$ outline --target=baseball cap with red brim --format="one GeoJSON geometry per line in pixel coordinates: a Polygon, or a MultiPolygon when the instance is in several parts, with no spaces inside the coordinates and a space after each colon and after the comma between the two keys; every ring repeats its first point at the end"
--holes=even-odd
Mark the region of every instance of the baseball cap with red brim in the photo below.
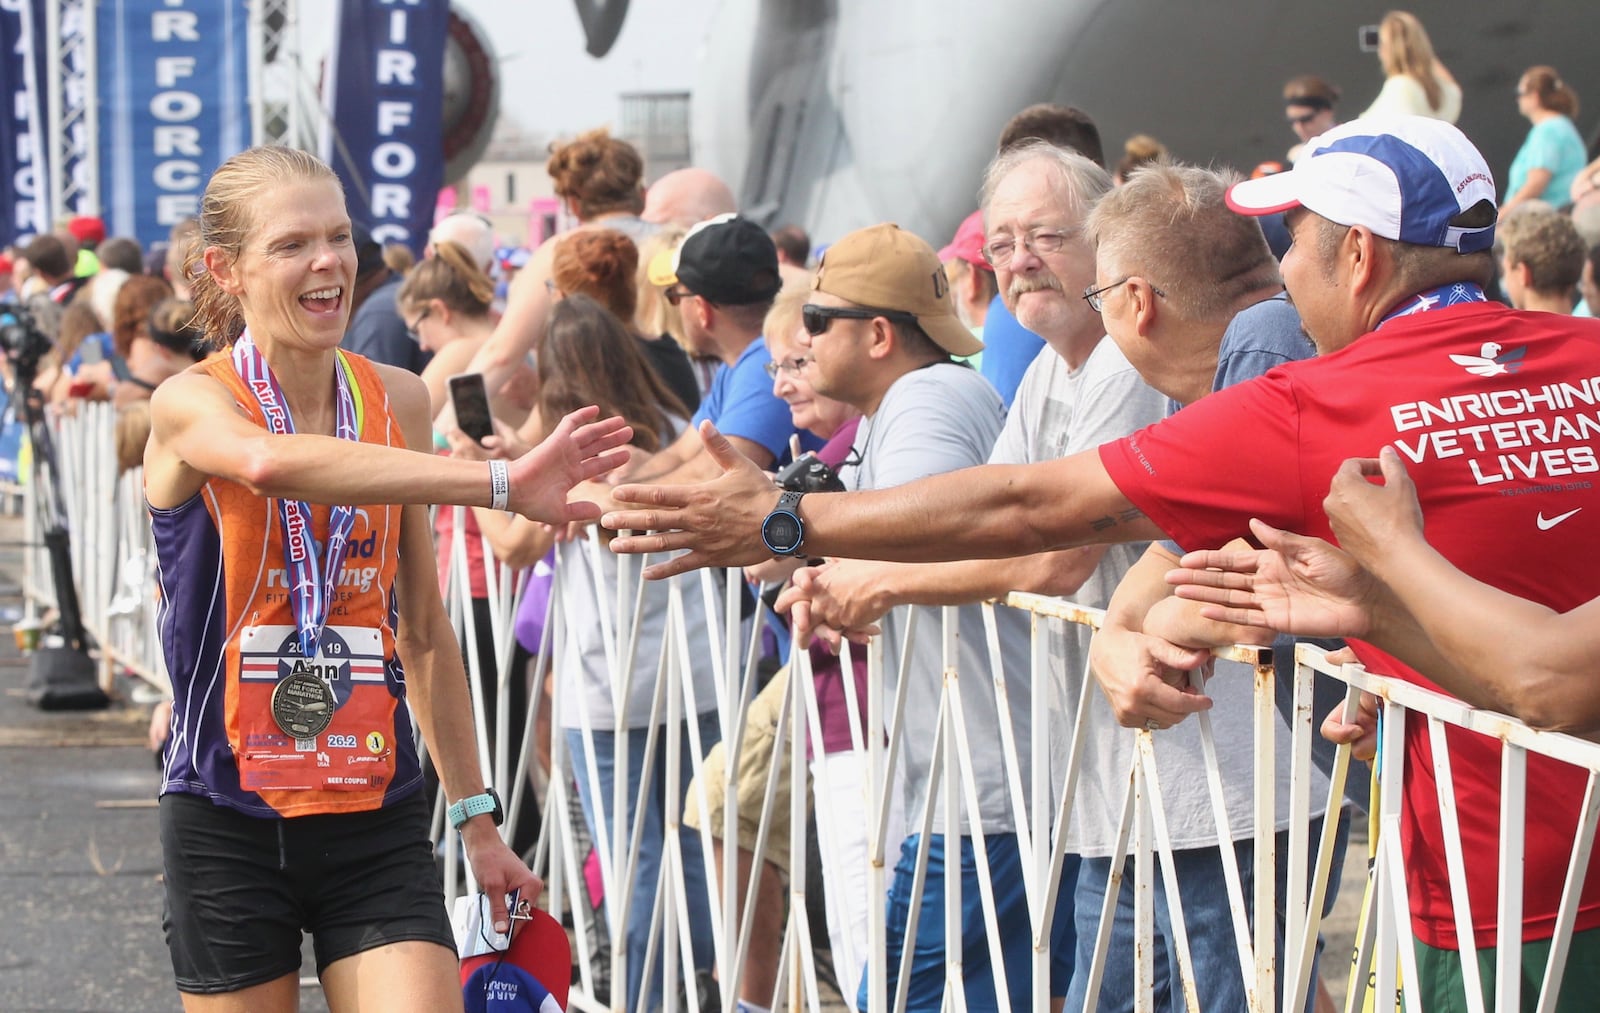
{"type": "Polygon", "coordinates": [[[543,909],[533,908],[526,919],[519,915],[512,921],[515,928],[507,950],[462,959],[460,970],[465,1013],[559,1013],[566,1008],[572,970],[570,942],[561,924],[543,909]]]}

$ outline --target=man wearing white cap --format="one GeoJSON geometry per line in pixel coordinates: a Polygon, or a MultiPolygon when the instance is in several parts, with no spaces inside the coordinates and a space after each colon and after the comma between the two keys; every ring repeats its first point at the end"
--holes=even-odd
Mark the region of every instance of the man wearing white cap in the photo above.
{"type": "MultiPolygon", "coordinates": [[[[1571,562],[1591,557],[1600,532],[1596,413],[1600,332],[1593,323],[1551,314],[1521,313],[1486,301],[1481,288],[1493,272],[1494,183],[1486,162],[1460,131],[1439,121],[1409,117],[1348,123],[1321,136],[1293,171],[1233,186],[1229,205],[1248,215],[1283,211],[1294,243],[1283,263],[1284,280],[1320,355],[1210,396],[1163,422],[1089,453],[1035,465],[973,470],[873,493],[813,495],[791,506],[807,554],[922,560],[1015,555],[1072,545],[1167,536],[1188,547],[1221,545],[1259,517],[1278,527],[1333,538],[1321,503],[1342,460],[1394,446],[1412,472],[1435,548],[1482,580],[1564,612],[1600,594],[1600,570],[1571,562]]],[[[651,572],[750,562],[766,554],[758,531],[777,498],[760,476],[712,441],[728,472],[712,483],[675,490],[619,487],[616,500],[644,507],[607,515],[607,526],[678,531],[621,539],[617,551],[696,550],[651,572]]],[[[1425,722],[1408,724],[1405,761],[1412,767],[1402,826],[1413,933],[1417,936],[1423,1009],[1445,1008],[1461,992],[1459,950],[1425,722]]],[[[1532,757],[1527,769],[1522,951],[1529,976],[1537,979],[1555,924],[1585,787],[1581,771],[1532,757]]],[[[1495,943],[1500,749],[1455,735],[1451,752],[1479,965],[1495,943]]],[[[1600,874],[1592,858],[1576,910],[1576,930],[1562,994],[1591,997],[1600,990],[1600,960],[1592,959],[1600,926],[1600,874]]],[[[1364,642],[1350,644],[1367,667],[1431,685],[1424,677],[1364,642]]]]}

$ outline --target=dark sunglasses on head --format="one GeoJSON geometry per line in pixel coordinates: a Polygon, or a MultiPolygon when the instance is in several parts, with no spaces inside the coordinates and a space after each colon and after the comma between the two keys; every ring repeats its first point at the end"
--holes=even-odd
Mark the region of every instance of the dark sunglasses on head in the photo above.
{"type": "Polygon", "coordinates": [[[870,308],[830,307],[806,303],[802,308],[802,324],[810,336],[819,336],[827,331],[834,318],[869,320],[880,317],[899,323],[917,325],[916,315],[901,311],[870,308]]]}

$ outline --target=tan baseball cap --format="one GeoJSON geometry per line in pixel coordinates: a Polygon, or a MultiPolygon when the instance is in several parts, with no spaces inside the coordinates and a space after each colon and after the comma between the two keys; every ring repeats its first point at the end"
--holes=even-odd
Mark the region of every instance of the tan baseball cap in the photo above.
{"type": "Polygon", "coordinates": [[[985,346],[957,316],[947,277],[936,252],[926,241],[892,223],[883,223],[853,232],[826,248],[813,283],[813,291],[824,292],[864,307],[910,313],[931,339],[952,356],[967,356],[982,351],[985,346]]]}

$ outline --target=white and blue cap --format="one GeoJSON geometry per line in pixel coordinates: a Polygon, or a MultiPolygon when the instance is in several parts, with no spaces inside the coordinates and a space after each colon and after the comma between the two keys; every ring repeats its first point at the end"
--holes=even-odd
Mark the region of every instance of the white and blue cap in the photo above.
{"type": "Polygon", "coordinates": [[[1291,171],[1236,183],[1226,194],[1229,207],[1240,214],[1260,216],[1302,207],[1340,225],[1365,227],[1382,238],[1415,245],[1445,247],[1467,254],[1490,249],[1494,240],[1494,224],[1469,229],[1451,224],[1458,215],[1485,200],[1494,206],[1496,186],[1484,157],[1459,129],[1441,120],[1415,116],[1356,119],[1331,129],[1308,142],[1309,151],[1291,171]]]}

